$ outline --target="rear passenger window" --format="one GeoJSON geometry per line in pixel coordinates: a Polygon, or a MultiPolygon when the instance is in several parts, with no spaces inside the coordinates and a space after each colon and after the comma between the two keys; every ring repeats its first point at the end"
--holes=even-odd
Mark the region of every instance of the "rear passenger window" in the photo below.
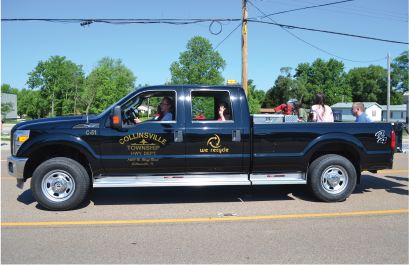
{"type": "Polygon", "coordinates": [[[222,121],[224,122],[233,121],[233,114],[232,107],[230,99],[230,95],[228,91],[191,91],[191,108],[192,112],[191,116],[193,121],[222,121]],[[220,116],[221,109],[224,109],[223,115],[224,119],[220,116]]]}

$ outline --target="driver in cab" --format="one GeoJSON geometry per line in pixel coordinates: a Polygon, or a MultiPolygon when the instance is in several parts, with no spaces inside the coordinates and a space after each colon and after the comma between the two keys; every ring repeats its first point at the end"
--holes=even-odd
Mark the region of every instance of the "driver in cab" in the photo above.
{"type": "MultiPolygon", "coordinates": [[[[162,114],[158,120],[159,121],[172,121],[173,117],[171,112],[173,108],[173,100],[168,97],[164,97],[161,102],[159,106],[162,114]]],[[[137,118],[133,121],[137,124],[143,122],[138,118],[137,118]]]]}

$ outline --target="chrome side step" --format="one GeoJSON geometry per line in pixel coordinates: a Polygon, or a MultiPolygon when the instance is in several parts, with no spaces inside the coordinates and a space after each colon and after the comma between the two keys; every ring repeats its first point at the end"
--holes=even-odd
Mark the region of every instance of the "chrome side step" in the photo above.
{"type": "Polygon", "coordinates": [[[285,173],[285,174],[277,172],[276,173],[266,174],[250,174],[250,180],[252,183],[252,185],[265,185],[290,184],[307,184],[307,181],[305,172],[289,173],[285,173]]]}
{"type": "Polygon", "coordinates": [[[93,188],[108,187],[151,187],[174,186],[213,186],[236,185],[251,185],[251,183],[248,179],[248,174],[233,174],[231,175],[186,175],[164,176],[143,176],[129,177],[119,176],[115,177],[111,176],[100,176],[93,179],[93,188]]]}

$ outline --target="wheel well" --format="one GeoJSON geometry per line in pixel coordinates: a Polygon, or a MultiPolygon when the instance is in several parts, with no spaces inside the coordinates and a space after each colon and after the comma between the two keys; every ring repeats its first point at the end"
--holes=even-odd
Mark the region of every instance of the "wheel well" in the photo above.
{"type": "Polygon", "coordinates": [[[74,160],[81,164],[85,168],[87,172],[90,179],[92,175],[90,166],[88,161],[84,154],[83,154],[77,149],[73,147],[66,145],[47,145],[36,150],[31,154],[29,159],[28,159],[24,169],[24,179],[27,179],[31,177],[38,166],[45,161],[55,157],[66,157],[74,160]]]}
{"type": "Polygon", "coordinates": [[[324,155],[331,154],[335,154],[340,155],[346,158],[352,163],[355,168],[357,175],[357,184],[361,183],[360,182],[361,176],[361,170],[360,163],[361,165],[360,157],[358,153],[355,148],[354,149],[351,145],[339,143],[330,143],[332,144],[327,144],[320,147],[314,152],[310,159],[309,164],[310,164],[316,159],[324,155]]]}

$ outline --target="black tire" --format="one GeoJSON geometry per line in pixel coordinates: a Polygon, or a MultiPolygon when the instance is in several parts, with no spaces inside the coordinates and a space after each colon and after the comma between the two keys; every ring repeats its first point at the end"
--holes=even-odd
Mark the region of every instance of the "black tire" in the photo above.
{"type": "Polygon", "coordinates": [[[312,162],[308,171],[308,177],[307,182],[310,189],[315,196],[322,201],[329,202],[337,202],[346,200],[356,187],[357,176],[355,168],[351,162],[343,156],[331,154],[329,155],[325,155],[318,158],[312,162]]]}
{"type": "Polygon", "coordinates": [[[90,183],[90,179],[84,167],[76,161],[69,158],[62,157],[58,157],[47,160],[37,167],[32,177],[31,184],[32,193],[37,202],[49,210],[60,211],[73,209],[84,200],[89,190],[90,183]]]}

